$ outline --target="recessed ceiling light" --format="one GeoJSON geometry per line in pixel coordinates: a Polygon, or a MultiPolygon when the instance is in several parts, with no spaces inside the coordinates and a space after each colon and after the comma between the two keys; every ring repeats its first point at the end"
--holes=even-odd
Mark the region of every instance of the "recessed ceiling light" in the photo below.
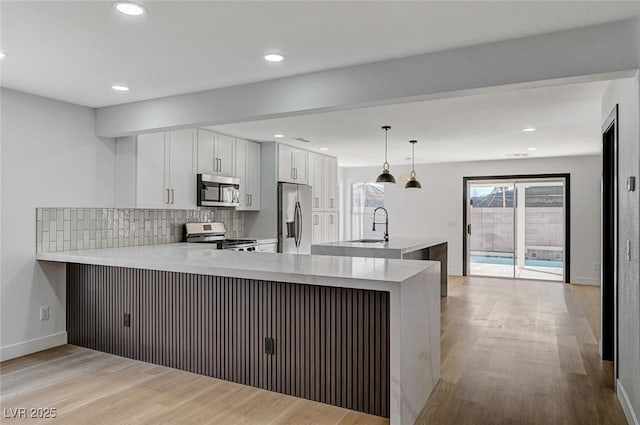
{"type": "Polygon", "coordinates": [[[0,52],[0,59],[4,59],[6,56],[6,54],[4,52],[0,52]]]}
{"type": "Polygon", "coordinates": [[[532,127],[526,127],[528,128],[524,128],[523,127],[522,132],[535,132],[536,130],[536,128],[532,127]]]}
{"type": "Polygon", "coordinates": [[[264,56],[264,58],[266,61],[276,63],[281,62],[286,58],[282,55],[273,53],[275,54],[268,54],[264,56]]]}
{"type": "Polygon", "coordinates": [[[283,138],[286,137],[282,134],[274,134],[273,137],[276,138],[283,138]]]}
{"type": "Polygon", "coordinates": [[[126,92],[130,90],[128,86],[122,85],[113,85],[111,86],[112,90],[119,92],[126,92]]]}
{"type": "Polygon", "coordinates": [[[327,151],[330,149],[326,147],[323,147],[318,150],[323,151],[327,151]]]}
{"type": "Polygon", "coordinates": [[[145,14],[146,10],[143,6],[139,4],[134,2],[124,1],[114,3],[115,8],[121,13],[131,16],[139,16],[145,14]]]}
{"type": "Polygon", "coordinates": [[[535,151],[538,149],[534,147],[530,147],[529,146],[528,151],[535,151]]]}

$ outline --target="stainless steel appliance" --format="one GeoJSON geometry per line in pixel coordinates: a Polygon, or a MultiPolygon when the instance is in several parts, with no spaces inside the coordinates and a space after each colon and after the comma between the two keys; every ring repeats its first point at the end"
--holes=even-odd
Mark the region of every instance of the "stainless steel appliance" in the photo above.
{"type": "Polygon", "coordinates": [[[246,252],[256,251],[257,241],[250,239],[245,239],[225,238],[226,229],[223,223],[186,223],[185,228],[186,238],[187,242],[198,243],[211,243],[218,249],[224,249],[236,251],[248,251],[246,252]]]}
{"type": "Polygon", "coordinates": [[[240,179],[228,177],[203,174],[197,174],[197,206],[222,207],[238,207],[240,204],[240,179]]]}
{"type": "Polygon", "coordinates": [[[312,235],[312,225],[311,221],[312,213],[312,193],[311,186],[285,183],[278,183],[278,252],[287,253],[310,254],[311,241],[312,235]]]}

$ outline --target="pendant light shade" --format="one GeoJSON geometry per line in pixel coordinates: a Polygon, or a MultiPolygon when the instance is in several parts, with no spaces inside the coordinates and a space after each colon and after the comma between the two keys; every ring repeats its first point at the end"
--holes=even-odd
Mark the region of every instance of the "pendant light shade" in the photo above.
{"type": "Polygon", "coordinates": [[[395,177],[390,173],[388,159],[387,161],[388,139],[387,141],[388,130],[392,128],[389,126],[383,126],[382,128],[385,132],[385,161],[383,165],[383,170],[381,174],[377,177],[376,182],[381,183],[396,183],[395,177]]]}
{"type": "Polygon", "coordinates": [[[412,146],[412,170],[410,176],[410,177],[405,186],[406,189],[413,188],[419,189],[422,187],[419,181],[417,180],[415,170],[415,145],[417,142],[417,140],[412,140],[409,142],[412,146]]]}

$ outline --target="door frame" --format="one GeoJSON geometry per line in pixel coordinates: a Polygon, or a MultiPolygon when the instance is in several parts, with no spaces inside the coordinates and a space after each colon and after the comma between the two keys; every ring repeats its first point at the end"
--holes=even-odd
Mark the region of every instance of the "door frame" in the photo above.
{"type": "Polygon", "coordinates": [[[565,254],[563,283],[570,283],[570,250],[571,246],[570,241],[570,193],[570,173],[551,173],[549,174],[527,174],[509,175],[487,176],[467,176],[463,177],[463,225],[462,229],[463,247],[463,276],[468,276],[467,263],[467,227],[468,223],[467,198],[467,190],[468,182],[472,181],[487,180],[516,180],[549,179],[553,178],[558,179],[564,179],[565,183],[565,227],[564,244],[565,254]]]}
{"type": "Polygon", "coordinates": [[[601,337],[599,351],[602,359],[614,361],[614,378],[618,379],[618,285],[619,241],[619,222],[618,217],[619,187],[618,164],[619,117],[618,112],[619,106],[616,104],[602,125],[602,150],[603,148],[601,191],[601,301],[601,337]],[[612,176],[613,204],[613,227],[612,234],[605,233],[604,218],[604,185],[605,165],[604,161],[605,151],[605,144],[604,135],[613,127],[614,131],[611,150],[613,165],[611,172],[612,176]],[[605,246],[606,240],[612,249],[611,263],[606,268],[605,253],[605,246]],[[610,276],[605,276],[605,270],[610,270],[610,276]],[[605,283],[611,281],[610,286],[605,283]]]}

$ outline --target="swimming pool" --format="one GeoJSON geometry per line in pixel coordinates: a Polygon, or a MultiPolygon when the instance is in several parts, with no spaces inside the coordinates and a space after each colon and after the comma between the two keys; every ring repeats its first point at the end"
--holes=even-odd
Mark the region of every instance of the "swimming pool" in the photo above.
{"type": "MultiPolygon", "coordinates": [[[[471,262],[474,263],[489,264],[514,265],[514,259],[510,257],[479,256],[471,255],[471,262]]],[[[546,267],[563,268],[563,261],[540,260],[530,259],[525,259],[525,266],[538,267],[546,267]]]]}

